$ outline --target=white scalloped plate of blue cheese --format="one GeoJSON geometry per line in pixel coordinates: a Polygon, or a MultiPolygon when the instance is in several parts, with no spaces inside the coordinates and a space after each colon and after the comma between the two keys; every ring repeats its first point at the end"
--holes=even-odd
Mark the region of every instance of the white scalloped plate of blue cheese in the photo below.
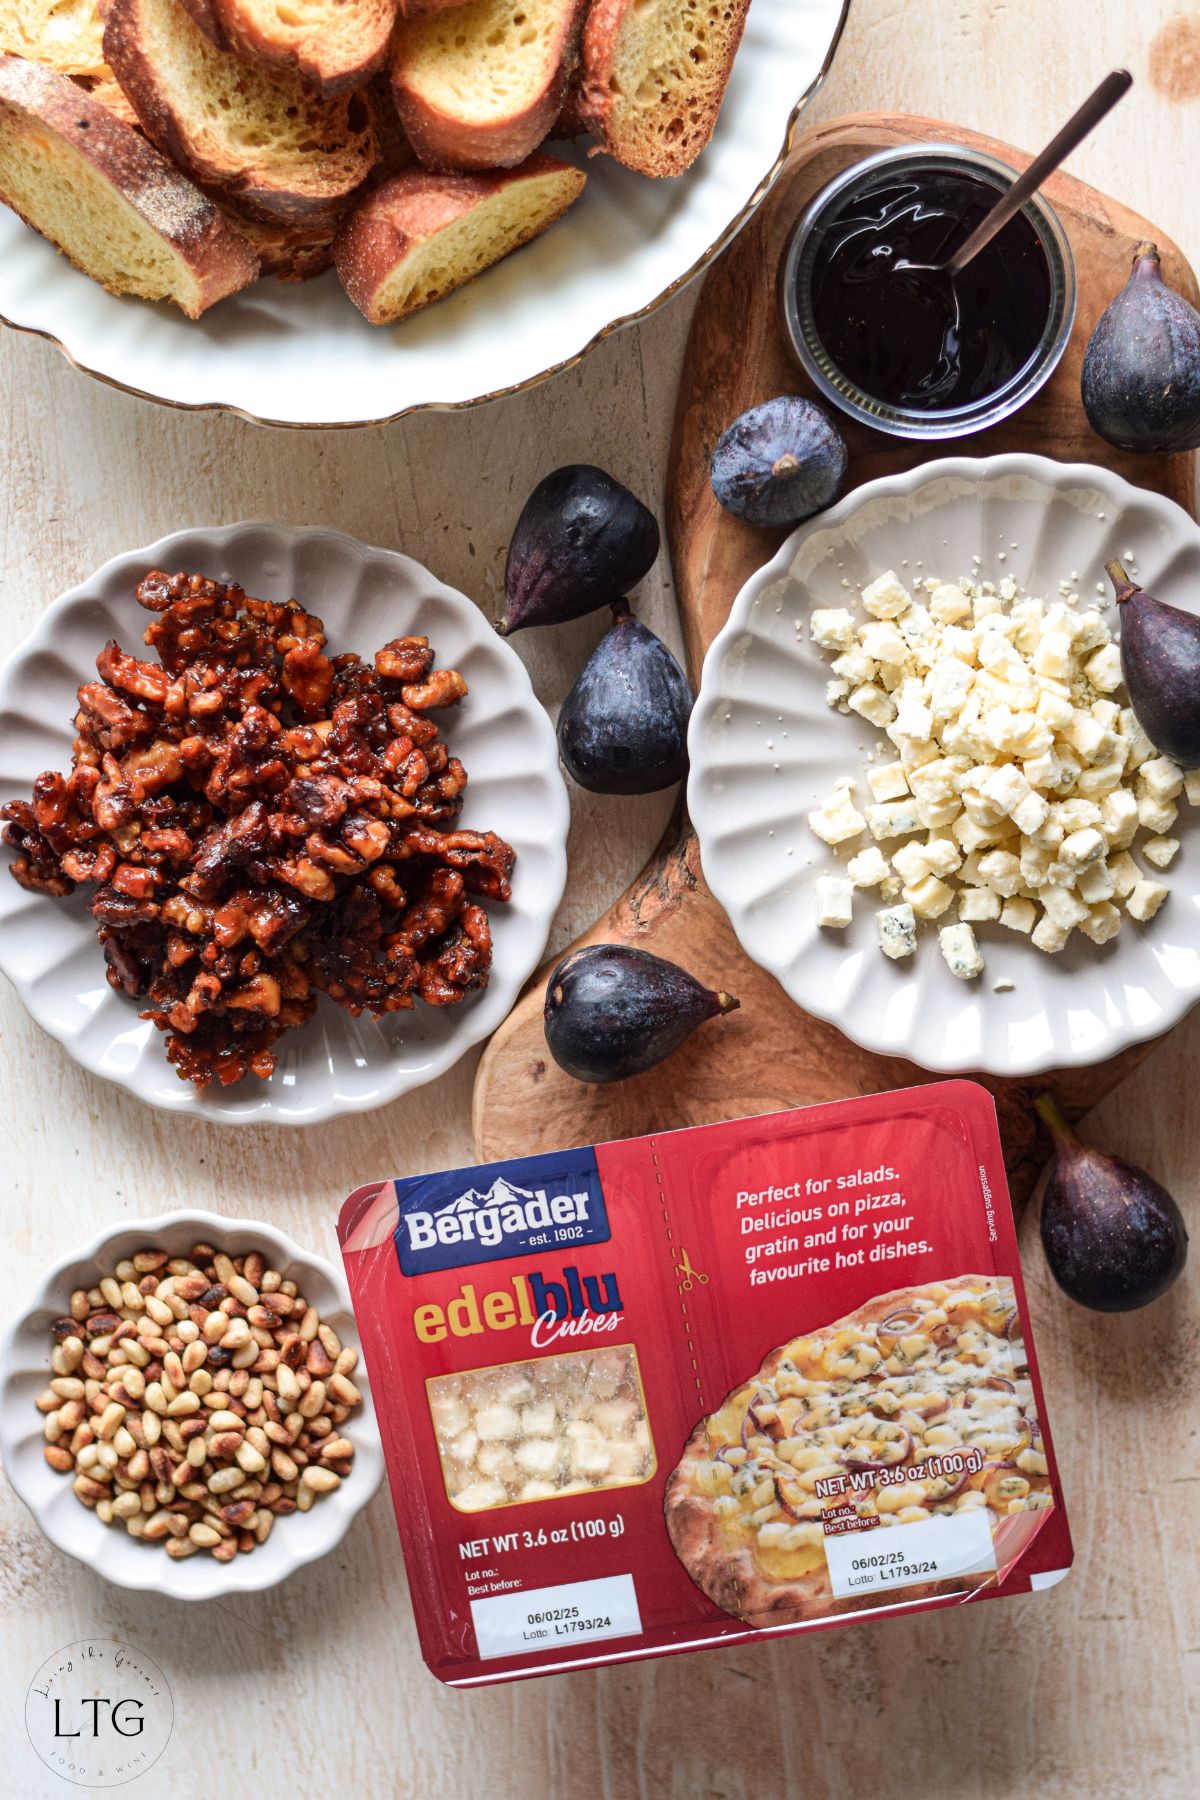
{"type": "Polygon", "coordinates": [[[1200,527],[1177,505],[1097,467],[1011,454],[982,460],[946,459],[862,487],[796,532],[740,593],[708,654],[690,732],[689,804],[706,878],[748,955],[775,976],[795,1003],[877,1053],[906,1055],[928,1069],[1022,1076],[1092,1063],[1171,1028],[1200,997],[1200,771],[1182,771],[1155,750],[1136,722],[1120,679],[1119,614],[1103,565],[1118,557],[1133,580],[1168,604],[1200,612],[1200,527]]]}

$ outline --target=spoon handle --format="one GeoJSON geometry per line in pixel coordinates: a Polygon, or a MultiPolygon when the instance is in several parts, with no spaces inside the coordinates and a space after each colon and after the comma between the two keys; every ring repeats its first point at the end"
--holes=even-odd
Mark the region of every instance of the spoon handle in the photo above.
{"type": "Polygon", "coordinates": [[[1132,86],[1132,76],[1127,70],[1117,70],[1107,76],[1042,152],[1012,184],[999,202],[946,263],[946,274],[957,275],[1016,213],[1026,201],[1077,147],[1132,86]]]}

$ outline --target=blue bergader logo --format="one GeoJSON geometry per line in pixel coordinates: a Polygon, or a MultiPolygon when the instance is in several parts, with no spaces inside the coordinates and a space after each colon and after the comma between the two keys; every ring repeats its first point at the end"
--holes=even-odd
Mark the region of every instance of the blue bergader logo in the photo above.
{"type": "Polygon", "coordinates": [[[540,1252],[572,1249],[609,1240],[611,1234],[593,1149],[585,1148],[395,1181],[400,1219],[394,1238],[402,1273],[415,1275],[540,1252]]]}

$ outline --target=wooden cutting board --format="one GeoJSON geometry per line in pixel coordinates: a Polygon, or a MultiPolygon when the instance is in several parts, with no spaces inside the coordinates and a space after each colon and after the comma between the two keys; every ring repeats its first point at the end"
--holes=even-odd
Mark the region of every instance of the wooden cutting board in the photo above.
{"type": "MultiPolygon", "coordinates": [[[[589,1087],[567,1077],[549,1058],[541,1026],[548,968],[540,972],[483,1055],[475,1086],[474,1127],[481,1161],[599,1141],[856,1095],[933,1079],[912,1063],[859,1048],[831,1025],[808,1017],[741,951],[727,918],[704,884],[695,836],[683,813],[638,880],[579,942],[628,942],[680,963],[706,983],[737,994],[741,1011],[703,1027],[669,1061],[635,1080],[589,1087]]],[[[843,168],[875,150],[912,141],[949,140],[977,148],[1020,168],[1029,156],[994,140],[921,117],[868,113],[835,120],[802,135],[769,199],[705,280],[685,357],[675,425],[667,520],[687,656],[694,681],[741,585],[773,554],[785,535],[745,527],[717,507],[707,480],[712,447],[727,424],[745,408],[782,392],[808,392],[780,329],[775,298],[776,272],[789,229],[809,199],[843,168]]],[[[1147,237],[1158,243],[1167,280],[1197,303],[1197,280],[1176,246],[1138,214],[1062,173],[1045,188],[1070,237],[1078,271],[1079,305],[1070,347],[1053,379],[1016,417],[971,438],[926,446],[895,440],[840,419],[849,443],[851,487],[954,452],[984,456],[1014,449],[1103,465],[1194,510],[1195,456],[1139,457],[1115,451],[1092,433],[1081,408],[1078,379],[1083,352],[1097,317],[1127,278],[1134,244],[1147,237]]],[[[997,1100],[1014,1199],[1028,1198],[1045,1157],[1025,1083],[984,1077],[997,1100]]],[[[1039,1079],[1075,1118],[1102,1099],[1153,1047],[1143,1044],[1107,1062],[1039,1079]]]]}

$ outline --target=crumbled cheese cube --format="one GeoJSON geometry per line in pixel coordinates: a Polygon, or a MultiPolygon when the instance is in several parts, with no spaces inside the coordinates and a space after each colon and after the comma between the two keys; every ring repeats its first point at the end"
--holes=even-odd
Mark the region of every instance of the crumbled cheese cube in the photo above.
{"type": "Polygon", "coordinates": [[[899,836],[909,835],[921,828],[921,820],[916,808],[916,801],[910,799],[870,806],[865,809],[866,824],[877,841],[899,836]]]}
{"type": "Polygon", "coordinates": [[[1038,949],[1049,954],[1056,954],[1063,949],[1070,935],[1070,929],[1058,925],[1046,914],[1032,930],[1031,940],[1038,949]]]}
{"type": "Polygon", "coordinates": [[[877,911],[876,917],[881,949],[891,960],[900,960],[912,956],[916,949],[916,923],[913,908],[908,903],[877,911]]]}
{"type": "Polygon", "coordinates": [[[817,608],[810,615],[810,628],[813,639],[825,650],[850,650],[855,641],[856,633],[855,621],[850,611],[844,608],[817,608]]]}
{"type": "Polygon", "coordinates": [[[970,600],[957,585],[942,583],[936,586],[931,593],[929,609],[934,619],[944,623],[954,623],[971,615],[972,609],[970,600]]]}
{"type": "Polygon", "coordinates": [[[860,629],[859,640],[864,653],[879,663],[902,667],[908,659],[908,644],[891,620],[872,621],[860,629]]]}
{"type": "Polygon", "coordinates": [[[1040,891],[1039,896],[1046,917],[1068,932],[1084,919],[1088,912],[1087,904],[1079,900],[1071,890],[1062,886],[1049,885],[1040,891]]]}
{"type": "Polygon", "coordinates": [[[1099,830],[1089,826],[1071,833],[1064,841],[1059,850],[1059,860],[1068,869],[1081,871],[1105,856],[1108,847],[1106,839],[1099,830]]]}
{"type": "Polygon", "coordinates": [[[859,647],[855,646],[835,658],[831,665],[834,675],[846,680],[852,687],[874,682],[877,672],[877,665],[859,647]]]}
{"type": "Polygon", "coordinates": [[[919,917],[929,920],[939,917],[950,905],[954,897],[954,890],[935,876],[928,874],[914,883],[905,883],[902,892],[905,899],[919,917]]]}
{"type": "Polygon", "coordinates": [[[1000,916],[1000,922],[1003,926],[1027,935],[1032,931],[1037,914],[1035,904],[1026,898],[1019,897],[1009,899],[1004,902],[1000,916]]]}
{"type": "Polygon", "coordinates": [[[1122,683],[1122,673],[1119,647],[1111,643],[1106,643],[1089,657],[1084,666],[1084,672],[1094,688],[1103,693],[1113,693],[1122,683]]]}
{"type": "Polygon", "coordinates": [[[1090,711],[1077,708],[1065,733],[1066,739],[1086,764],[1099,764],[1108,760],[1115,746],[1115,734],[1094,718],[1090,711]]]}
{"type": "Polygon", "coordinates": [[[1082,900],[1093,906],[1112,899],[1115,893],[1115,879],[1107,862],[1099,860],[1081,872],[1076,882],[1076,891],[1082,900]]]}
{"type": "Polygon", "coordinates": [[[904,845],[896,851],[892,859],[892,865],[903,881],[908,884],[916,884],[923,880],[930,872],[926,846],[913,841],[904,845]]]}
{"type": "Polygon", "coordinates": [[[1147,922],[1154,917],[1168,896],[1169,890],[1162,884],[1149,879],[1144,879],[1139,881],[1126,901],[1126,907],[1131,916],[1140,922],[1147,922]]]}
{"type": "Polygon", "coordinates": [[[1175,762],[1165,757],[1154,757],[1141,764],[1138,771],[1138,788],[1139,796],[1144,793],[1159,801],[1173,800],[1183,789],[1183,772],[1175,762]]]}
{"type": "Polygon", "coordinates": [[[1103,901],[1090,907],[1088,917],[1080,923],[1079,929],[1095,943],[1102,944],[1107,942],[1119,933],[1122,922],[1120,913],[1116,907],[1107,901],[1103,901]]]}
{"type": "Polygon", "coordinates": [[[980,859],[979,869],[985,884],[998,894],[1008,898],[1017,894],[1022,884],[1020,859],[1008,851],[998,849],[990,851],[980,859]]]}
{"type": "Polygon", "coordinates": [[[820,876],[816,881],[817,901],[817,922],[822,928],[841,929],[851,924],[853,908],[853,884],[849,876],[820,876]]]}
{"type": "Polygon", "coordinates": [[[1071,640],[1065,633],[1054,631],[1045,631],[1041,637],[1032,658],[1033,668],[1036,673],[1062,679],[1069,675],[1071,667],[1071,640]]]}
{"type": "Polygon", "coordinates": [[[864,889],[879,886],[890,878],[890,864],[876,845],[872,845],[850,858],[847,867],[847,873],[855,886],[864,889]]]}
{"type": "Polygon", "coordinates": [[[866,586],[862,593],[863,606],[868,613],[878,618],[892,618],[907,610],[912,603],[911,597],[893,570],[888,571],[866,586]]]}
{"type": "Polygon", "coordinates": [[[959,918],[964,921],[974,922],[997,921],[1001,914],[1001,900],[999,895],[988,888],[961,888],[958,897],[959,918]]]}
{"type": "Polygon", "coordinates": [[[1184,772],[1184,791],[1189,805],[1200,806],[1200,769],[1194,769],[1184,772]]]}
{"type": "Polygon", "coordinates": [[[896,736],[918,743],[928,742],[932,736],[933,716],[930,710],[917,699],[904,699],[898,710],[894,725],[896,736]]]}
{"type": "Polygon", "coordinates": [[[1101,818],[1100,825],[1112,850],[1126,849],[1134,838],[1139,824],[1137,800],[1133,794],[1122,788],[1105,796],[1100,805],[1101,818]]]}
{"type": "Polygon", "coordinates": [[[826,683],[825,692],[826,703],[830,708],[844,711],[849,709],[843,705],[850,691],[849,683],[844,680],[831,680],[826,683]]]}
{"type": "Polygon", "coordinates": [[[939,929],[939,942],[943,957],[952,974],[963,980],[975,979],[983,971],[984,961],[970,924],[958,923],[939,929]]]}
{"type": "Polygon", "coordinates": [[[943,829],[937,833],[932,831],[923,851],[926,865],[929,871],[940,876],[947,876],[955,872],[962,866],[963,856],[960,847],[951,835],[943,829]]]}
{"type": "Polygon", "coordinates": [[[1180,848],[1179,840],[1171,837],[1154,837],[1145,841],[1142,846],[1142,852],[1146,859],[1160,869],[1168,868],[1180,848]]]}
{"type": "Polygon", "coordinates": [[[1114,892],[1117,898],[1125,899],[1132,892],[1142,878],[1142,872],[1129,854],[1124,852],[1109,859],[1107,866],[1114,883],[1114,892]]]}
{"type": "Polygon", "coordinates": [[[1028,782],[1016,764],[1006,763],[988,773],[979,790],[984,798],[1000,813],[1010,815],[1032,792],[1028,782]]]}
{"type": "Polygon", "coordinates": [[[1010,810],[1010,815],[1014,823],[1022,834],[1029,835],[1040,829],[1049,815],[1049,804],[1041,795],[1030,790],[1020,802],[1010,810]]]}
{"type": "Polygon", "coordinates": [[[1137,801],[1138,820],[1141,826],[1157,835],[1168,834],[1178,818],[1178,810],[1173,801],[1164,801],[1149,793],[1141,793],[1137,801]]]}
{"type": "Polygon", "coordinates": [[[1136,769],[1156,755],[1155,749],[1146,735],[1131,708],[1123,708],[1118,715],[1117,728],[1121,736],[1129,744],[1129,766],[1136,769]]]}
{"type": "Polygon", "coordinates": [[[881,729],[888,725],[895,716],[895,704],[884,688],[868,682],[852,690],[848,699],[849,708],[860,715],[869,723],[881,729]]]}
{"type": "Polygon", "coordinates": [[[909,783],[902,762],[892,762],[868,771],[867,781],[874,799],[878,802],[897,801],[910,793],[909,783]]]}
{"type": "Polygon", "coordinates": [[[813,833],[825,843],[833,845],[860,835],[865,828],[866,822],[854,805],[848,791],[839,789],[823,801],[819,809],[808,814],[808,824],[813,833]]]}

